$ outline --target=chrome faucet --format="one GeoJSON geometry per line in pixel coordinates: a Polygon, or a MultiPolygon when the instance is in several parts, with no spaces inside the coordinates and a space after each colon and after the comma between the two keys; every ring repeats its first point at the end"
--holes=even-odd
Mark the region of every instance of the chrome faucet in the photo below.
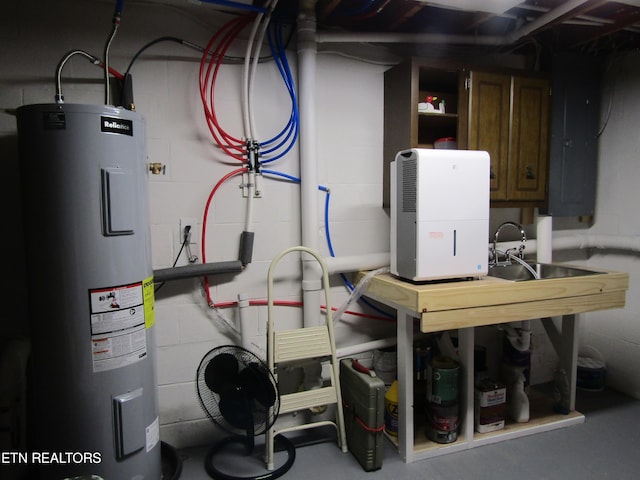
{"type": "Polygon", "coordinates": [[[514,222],[509,221],[501,224],[496,230],[494,236],[493,247],[491,253],[491,265],[495,266],[500,265],[507,265],[511,264],[510,255],[513,255],[512,251],[515,252],[515,249],[509,249],[504,252],[505,258],[503,262],[499,262],[497,246],[499,235],[502,229],[509,226],[517,229],[521,236],[521,242],[516,255],[523,260],[526,241],[526,234],[524,229],[521,225],[514,222]]]}

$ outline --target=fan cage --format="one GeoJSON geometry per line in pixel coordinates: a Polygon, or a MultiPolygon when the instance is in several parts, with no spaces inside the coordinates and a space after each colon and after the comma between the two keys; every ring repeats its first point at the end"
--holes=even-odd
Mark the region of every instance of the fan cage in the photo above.
{"type": "Polygon", "coordinates": [[[276,380],[272,373],[261,359],[252,352],[242,347],[233,345],[223,345],[212,349],[202,359],[197,371],[196,386],[198,398],[201,406],[207,417],[220,427],[229,433],[240,436],[255,436],[265,433],[274,423],[278,415],[280,406],[280,399],[276,380]],[[229,422],[222,413],[220,407],[221,395],[211,390],[205,380],[205,371],[209,363],[215,358],[223,354],[233,356],[238,362],[238,374],[248,368],[259,375],[262,388],[270,388],[275,398],[273,405],[266,406],[254,398],[248,399],[253,422],[253,432],[229,422]]]}

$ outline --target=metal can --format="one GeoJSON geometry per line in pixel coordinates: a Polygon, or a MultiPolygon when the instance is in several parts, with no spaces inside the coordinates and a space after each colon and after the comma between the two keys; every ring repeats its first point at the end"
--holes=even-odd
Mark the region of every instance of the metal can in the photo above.
{"type": "Polygon", "coordinates": [[[426,412],[427,419],[425,431],[426,436],[431,440],[443,444],[455,442],[457,438],[459,423],[459,404],[455,404],[444,406],[431,403],[428,406],[426,412]]]}
{"type": "Polygon", "coordinates": [[[450,405],[458,403],[458,395],[459,373],[460,367],[458,362],[446,356],[438,356],[433,358],[429,364],[427,380],[427,401],[434,404],[441,405],[450,405]]]}
{"type": "Polygon", "coordinates": [[[419,345],[414,347],[414,372],[415,380],[420,381],[427,379],[428,367],[432,355],[431,352],[431,347],[427,345],[419,345]]]}

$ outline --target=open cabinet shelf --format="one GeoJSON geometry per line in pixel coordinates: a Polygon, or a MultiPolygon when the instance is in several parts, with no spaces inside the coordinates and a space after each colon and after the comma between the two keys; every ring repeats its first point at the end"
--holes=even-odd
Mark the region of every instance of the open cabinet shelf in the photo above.
{"type": "Polygon", "coordinates": [[[542,432],[584,422],[585,416],[579,412],[574,410],[565,415],[553,412],[553,401],[552,397],[537,390],[535,386],[529,389],[528,396],[530,404],[530,418],[528,422],[524,423],[517,423],[507,418],[504,429],[486,433],[482,433],[474,432],[473,441],[473,446],[478,446],[542,432]]]}
{"type": "MultiPolygon", "coordinates": [[[[504,429],[483,433],[475,432],[474,417],[475,412],[474,391],[474,355],[468,353],[474,350],[470,347],[475,344],[475,328],[458,329],[461,376],[459,420],[460,424],[457,440],[451,443],[439,443],[429,439],[425,433],[426,415],[414,408],[416,401],[410,402],[406,417],[412,428],[410,445],[402,446],[399,437],[386,436],[405,458],[407,462],[438,456],[489,444],[570,426],[584,422],[584,415],[574,410],[565,415],[554,412],[554,401],[551,394],[536,386],[529,387],[527,393],[530,405],[529,422],[517,423],[507,416],[504,429]]],[[[413,376],[413,365],[408,363],[409,370],[413,376]]]]}
{"type": "Polygon", "coordinates": [[[383,208],[390,208],[389,166],[399,151],[414,148],[434,148],[435,141],[442,138],[455,138],[457,149],[487,151],[491,159],[490,199],[493,207],[545,207],[549,159],[550,99],[549,79],[538,72],[493,68],[476,69],[465,65],[414,57],[385,71],[384,96],[383,188],[383,208]]]}

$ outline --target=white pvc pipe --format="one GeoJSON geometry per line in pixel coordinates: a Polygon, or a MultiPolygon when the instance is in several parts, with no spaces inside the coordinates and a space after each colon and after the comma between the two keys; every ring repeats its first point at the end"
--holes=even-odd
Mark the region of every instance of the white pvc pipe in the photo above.
{"type": "Polygon", "coordinates": [[[423,33],[396,33],[342,32],[321,32],[317,34],[317,43],[401,43],[454,44],[480,45],[493,46],[499,46],[505,44],[505,37],[499,36],[484,36],[462,35],[423,33]]]}
{"type": "MultiPolygon", "coordinates": [[[[589,248],[597,248],[602,249],[606,248],[640,252],[640,236],[625,236],[603,235],[560,233],[549,239],[551,217],[544,217],[541,238],[527,240],[525,254],[537,253],[537,261],[549,264],[553,260],[549,250],[563,250],[589,248]]],[[[389,265],[390,253],[377,253],[373,254],[325,258],[330,274],[343,273],[365,270],[371,270],[389,265]]],[[[511,248],[516,248],[520,245],[520,241],[498,242],[498,249],[504,251],[511,248]]]]}
{"type": "Polygon", "coordinates": [[[324,259],[331,275],[339,273],[343,273],[364,270],[371,270],[390,265],[390,254],[388,253],[380,253],[363,255],[359,255],[336,257],[330,257],[324,259]]]}
{"type": "MultiPolygon", "coordinates": [[[[627,251],[640,252],[640,236],[625,236],[611,235],[570,233],[565,231],[561,233],[556,232],[551,242],[552,250],[565,250],[591,248],[604,249],[614,249],[627,251]]],[[[535,239],[527,240],[525,253],[539,252],[540,247],[539,242],[535,239]]],[[[498,249],[503,250],[520,246],[520,241],[502,242],[498,244],[498,249]]]]}
{"type": "MultiPolygon", "coordinates": [[[[252,130],[250,99],[251,60],[254,43],[263,13],[259,13],[254,20],[246,47],[242,80],[242,100],[243,126],[245,139],[254,139],[254,132],[252,130]]],[[[259,52],[255,54],[259,56],[259,52]]]]}
{"type": "Polygon", "coordinates": [[[245,221],[245,226],[244,230],[247,232],[253,232],[253,222],[254,202],[255,180],[256,176],[254,171],[250,171],[247,175],[247,182],[246,186],[247,190],[246,216],[245,221]]]}
{"type": "Polygon", "coordinates": [[[253,349],[251,348],[252,340],[258,333],[257,323],[253,321],[247,313],[246,310],[250,305],[249,296],[245,293],[241,293],[237,295],[238,301],[238,313],[242,347],[252,351],[253,349]]]}
{"type": "Polygon", "coordinates": [[[552,260],[552,243],[553,239],[552,224],[552,216],[544,216],[538,215],[536,222],[537,257],[537,262],[550,263],[552,260]]]}
{"type": "Polygon", "coordinates": [[[374,350],[387,348],[397,345],[397,337],[391,337],[384,339],[376,340],[360,344],[343,347],[336,350],[336,355],[338,358],[342,358],[374,350]]]}
{"type": "Polygon", "coordinates": [[[570,234],[566,233],[553,238],[553,249],[585,248],[616,249],[634,251],[640,251],[640,236],[627,236],[613,235],[591,234],[570,234]]]}
{"type": "Polygon", "coordinates": [[[256,33],[255,48],[252,52],[252,60],[247,87],[247,94],[249,105],[249,129],[248,138],[255,140],[259,137],[255,124],[254,113],[252,107],[254,100],[254,91],[255,79],[264,40],[270,21],[271,12],[277,4],[277,0],[271,0],[266,6],[270,13],[266,17],[262,14],[256,15],[256,28],[261,21],[260,29],[256,33]]]}
{"type": "MultiPolygon", "coordinates": [[[[316,56],[317,52],[316,35],[315,0],[302,0],[300,4],[297,25],[297,35],[299,102],[300,132],[299,138],[300,150],[301,206],[301,235],[302,245],[315,251],[319,250],[319,233],[320,229],[319,212],[317,161],[316,118],[316,56]]],[[[303,252],[302,257],[303,269],[302,273],[303,303],[303,317],[305,326],[311,326],[320,324],[321,283],[317,276],[315,261],[303,252]]]]}

